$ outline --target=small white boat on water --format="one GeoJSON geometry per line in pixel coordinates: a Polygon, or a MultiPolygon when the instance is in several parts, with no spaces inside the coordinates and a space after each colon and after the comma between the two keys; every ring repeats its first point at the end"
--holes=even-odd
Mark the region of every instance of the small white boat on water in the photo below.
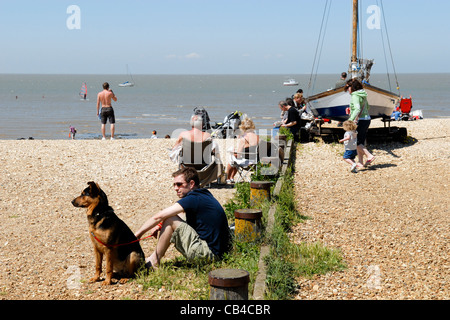
{"type": "Polygon", "coordinates": [[[289,79],[283,82],[284,87],[285,86],[297,86],[299,83],[294,79],[289,79]]]}
{"type": "Polygon", "coordinates": [[[133,87],[134,85],[134,83],[132,82],[127,81],[123,83],[121,83],[120,82],[119,87],[133,87]]]}
{"type": "Polygon", "coordinates": [[[134,85],[134,81],[130,72],[129,71],[128,65],[126,66],[127,70],[127,73],[129,77],[130,77],[132,81],[126,81],[122,83],[121,83],[117,86],[122,87],[133,87],[134,85]]]}

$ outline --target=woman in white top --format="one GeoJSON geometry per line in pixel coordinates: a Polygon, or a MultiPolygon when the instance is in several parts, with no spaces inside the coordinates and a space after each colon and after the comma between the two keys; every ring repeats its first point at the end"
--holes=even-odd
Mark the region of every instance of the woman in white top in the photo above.
{"type": "Polygon", "coordinates": [[[227,183],[234,183],[234,177],[237,172],[237,166],[244,166],[256,163],[257,159],[256,154],[259,141],[259,136],[255,132],[255,126],[252,120],[246,117],[241,123],[239,128],[243,133],[238,142],[238,145],[236,150],[230,152],[230,156],[228,160],[227,171],[226,169],[227,179],[227,183]]]}

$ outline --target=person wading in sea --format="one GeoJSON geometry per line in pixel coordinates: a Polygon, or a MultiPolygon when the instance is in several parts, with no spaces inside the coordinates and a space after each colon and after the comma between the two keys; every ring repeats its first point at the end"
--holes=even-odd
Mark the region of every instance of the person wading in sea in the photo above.
{"type": "Polygon", "coordinates": [[[102,140],[106,140],[105,133],[105,127],[108,119],[110,123],[111,136],[111,140],[114,140],[115,123],[115,119],[114,110],[111,104],[111,100],[117,101],[117,98],[114,93],[110,88],[109,90],[109,85],[106,81],[103,85],[103,91],[99,92],[97,98],[97,116],[101,115],[100,116],[101,124],[102,140]],[[102,107],[100,114],[100,103],[102,107]]]}

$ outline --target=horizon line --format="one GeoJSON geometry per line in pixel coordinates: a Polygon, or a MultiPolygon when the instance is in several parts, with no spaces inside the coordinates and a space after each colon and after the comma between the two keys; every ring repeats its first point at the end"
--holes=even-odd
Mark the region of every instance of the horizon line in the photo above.
{"type": "MultiPolygon", "coordinates": [[[[302,75],[300,76],[308,75],[308,76],[312,74],[308,73],[290,73],[289,75],[284,73],[137,73],[132,75],[134,76],[191,76],[195,75],[202,76],[228,76],[247,75],[264,76],[268,75],[273,76],[279,76],[290,77],[296,75],[302,75]]],[[[0,72],[0,75],[99,75],[120,76],[124,75],[120,73],[33,73],[35,72],[29,73],[20,72],[16,73],[6,73],[0,72]]],[[[403,74],[450,74],[450,71],[446,72],[397,72],[396,75],[403,74]]],[[[332,72],[328,73],[322,72],[324,73],[317,73],[317,75],[332,75],[341,74],[339,73],[332,72]]],[[[384,75],[387,74],[382,72],[378,73],[374,72],[370,75],[384,75]]]]}

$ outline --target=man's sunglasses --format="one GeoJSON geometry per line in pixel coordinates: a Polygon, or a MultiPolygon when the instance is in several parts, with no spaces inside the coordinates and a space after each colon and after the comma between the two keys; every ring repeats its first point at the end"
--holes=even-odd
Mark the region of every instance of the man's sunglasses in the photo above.
{"type": "Polygon", "coordinates": [[[172,185],[175,187],[180,187],[184,185],[186,183],[179,182],[177,182],[172,185]]]}

